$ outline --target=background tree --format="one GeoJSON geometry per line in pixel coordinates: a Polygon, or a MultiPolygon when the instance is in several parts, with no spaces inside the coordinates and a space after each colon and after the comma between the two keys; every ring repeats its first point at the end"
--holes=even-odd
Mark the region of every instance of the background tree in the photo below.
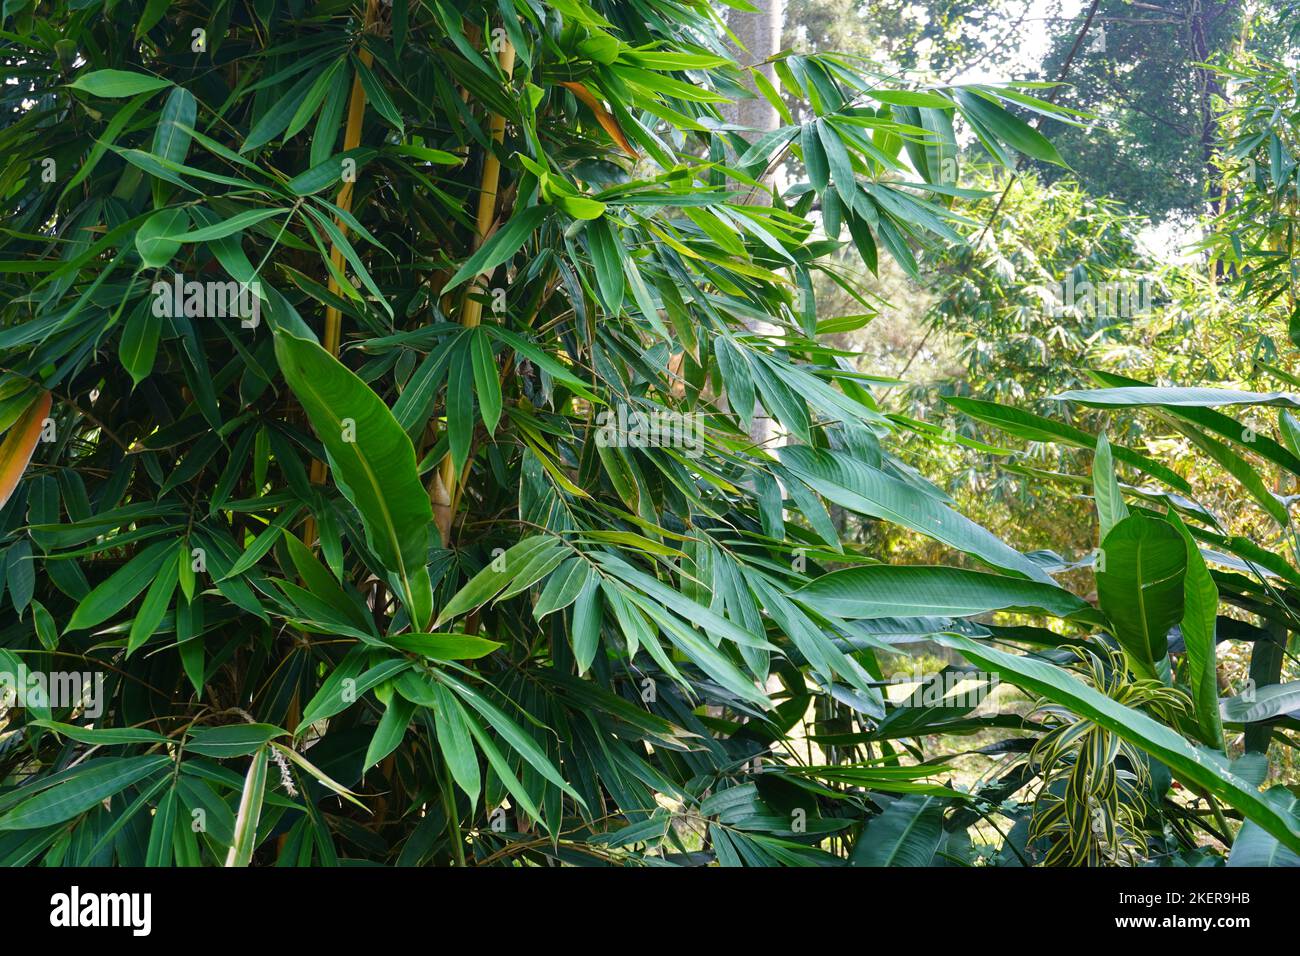
{"type": "MultiPolygon", "coordinates": [[[[6,11],[0,247],[0,567],[0,674],[35,676],[6,699],[0,768],[0,862],[11,864],[495,864],[860,865],[1051,861],[1036,837],[989,840],[985,828],[1025,828],[1060,776],[1061,762],[1015,745],[979,781],[955,784],[932,740],[986,729],[1045,738],[1055,726],[932,696],[953,674],[924,674],[921,707],[892,698],[884,661],[926,636],[967,658],[984,690],[997,674],[1120,742],[1139,796],[1108,806],[1125,847],[1159,860],[1191,858],[1200,810],[1169,798],[1173,778],[1202,797],[1226,847],[1229,814],[1271,855],[1300,850],[1294,818],[1224,760],[1204,681],[1212,600],[1182,601],[1186,667],[1159,640],[1174,608],[1164,576],[1154,619],[1136,612],[1149,563],[1119,560],[1098,581],[1102,610],[1055,582],[1053,558],[1022,553],[968,518],[890,448],[899,432],[933,433],[934,425],[887,414],[876,385],[821,337],[859,322],[819,310],[814,275],[837,277],[848,245],[873,272],[890,259],[915,278],[926,247],[959,242],[968,223],[949,162],[962,129],[1005,165],[1060,156],[1009,107],[1052,110],[1020,86],[885,83],[860,57],[783,53],[772,70],[797,111],[727,51],[717,11],[706,0],[420,3],[103,4],[81,0],[6,11]],[[830,505],[939,541],[945,563],[904,566],[837,532],[830,505]],[[778,128],[748,135],[720,121],[730,94],[752,85],[779,113],[778,128]],[[1127,672],[1090,677],[1074,650],[1119,643],[1127,672]],[[800,163],[767,205],[746,201],[789,153],[800,163]],[[760,409],[790,437],[776,455],[749,440],[760,409]],[[88,697],[48,680],[71,670],[92,676],[88,697]]],[[[1100,523],[1120,529],[1121,491],[1096,440],[1100,523]]]]}
{"type": "MultiPolygon", "coordinates": [[[[1043,128],[1071,158],[1071,166],[1081,183],[1094,194],[1122,200],[1130,211],[1156,217],[1197,215],[1219,202],[1221,186],[1214,161],[1227,90],[1213,65],[1242,50],[1281,52],[1288,44],[1284,3],[1245,4],[1236,0],[1155,0],[1149,3],[1101,0],[1085,51],[1072,72],[1072,82],[1056,102],[1096,115],[1097,125],[1072,129],[1055,122],[1043,128]]],[[[1054,43],[1039,75],[1052,79],[1073,44],[1075,21],[1064,21],[1053,31],[1054,43]]],[[[1043,173],[1053,180],[1060,173],[1043,166],[1043,173]]]]}

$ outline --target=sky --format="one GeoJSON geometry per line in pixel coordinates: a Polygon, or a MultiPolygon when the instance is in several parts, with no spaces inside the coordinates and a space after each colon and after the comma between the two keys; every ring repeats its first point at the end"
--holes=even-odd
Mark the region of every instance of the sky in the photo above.
{"type": "MultiPolygon", "coordinates": [[[[1084,0],[1062,0],[1059,18],[1051,15],[1056,5],[1052,0],[1032,0],[1022,22],[1019,45],[1014,52],[996,62],[988,62],[961,73],[955,79],[960,83],[974,82],[979,83],[1002,82],[1023,78],[1027,71],[1040,65],[1048,53],[1057,33],[1065,29],[1076,30],[1078,25],[1062,22],[1079,16],[1084,7],[1084,0]]],[[[1009,3],[1007,13],[1008,19],[1020,16],[1021,3],[1009,3]]]]}
{"type": "MultiPolygon", "coordinates": [[[[1065,22],[1082,16],[1085,9],[1085,0],[1063,0],[1058,16],[1049,16],[1055,4],[1050,0],[1032,0],[1024,18],[1020,44],[1013,53],[963,72],[956,78],[956,82],[967,83],[1005,82],[1024,77],[1026,73],[1039,65],[1047,55],[1058,31],[1080,29],[1080,22],[1065,22]]],[[[1201,237],[1201,230],[1194,223],[1182,223],[1171,220],[1157,225],[1147,225],[1139,232],[1139,243],[1147,254],[1160,261],[1171,263],[1192,261],[1197,255],[1187,248],[1201,237]]],[[[1008,4],[1007,17],[1019,17],[1021,4],[1008,4]]]]}

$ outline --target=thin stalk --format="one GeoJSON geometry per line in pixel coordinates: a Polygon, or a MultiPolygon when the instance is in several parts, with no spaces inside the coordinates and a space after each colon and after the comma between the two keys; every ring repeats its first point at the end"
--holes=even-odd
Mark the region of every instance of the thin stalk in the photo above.
{"type": "MultiPolygon", "coordinates": [[[[359,75],[355,75],[350,93],[343,145],[345,151],[356,148],[360,142],[366,104],[366,95],[359,75]]],[[[333,307],[327,307],[325,319],[323,347],[333,355],[338,356],[341,340],[341,312],[333,307]]],[[[354,183],[346,180],[340,188],[335,204],[346,212],[351,212],[354,183]]],[[[379,0],[367,0],[363,28],[366,33],[372,31],[379,18],[379,0]]],[[[314,516],[309,513],[303,523],[303,541],[310,548],[316,548],[317,528],[314,516]]],[[[295,731],[301,715],[301,703],[296,689],[287,716],[289,730],[295,731]]],[[[327,474],[325,462],[313,459],[310,468],[310,482],[315,485],[324,484],[327,474]]],[[[339,271],[343,270],[344,256],[338,244],[332,244],[330,258],[339,271]]],[[[363,47],[358,54],[360,61],[368,68],[373,62],[373,55],[363,47]]],[[[327,283],[330,292],[337,295],[341,292],[332,269],[327,283]]],[[[278,839],[277,856],[284,850],[287,842],[287,834],[278,839]]],[[[343,235],[347,234],[348,228],[341,218],[336,218],[336,225],[343,235]]]]}
{"type": "Polygon", "coordinates": [[[1230,839],[1231,831],[1229,824],[1219,804],[1212,796],[1208,796],[1208,801],[1213,813],[1215,819],[1226,842],[1226,846],[1230,849],[1232,845],[1232,840],[1230,839]]]}
{"type": "MultiPolygon", "coordinates": [[[[452,457],[448,453],[435,471],[430,490],[435,519],[444,547],[450,542],[453,515],[458,504],[465,477],[456,475],[452,457]]],[[[501,169],[500,160],[495,150],[489,149],[485,154],[480,181],[473,250],[477,250],[488,237],[495,221],[496,205],[501,169]]],[[[474,328],[482,322],[481,276],[475,278],[469,285],[459,319],[463,327],[474,328]]],[[[508,80],[512,76],[516,50],[508,40],[503,42],[498,55],[498,65],[508,80]]],[[[504,141],[505,116],[493,113],[489,119],[491,142],[498,144],[504,141]]]]}
{"type": "Polygon", "coordinates": [[[466,867],[466,861],[458,811],[456,804],[455,788],[447,761],[443,759],[438,761],[440,765],[440,785],[446,806],[447,830],[457,866],[466,867]]]}
{"type": "MultiPolygon", "coordinates": [[[[360,142],[367,99],[361,79],[358,73],[353,78],[343,142],[344,151],[355,149],[360,142]]],[[[340,310],[330,306],[326,311],[322,346],[332,355],[337,356],[340,350],[342,317],[340,310]]],[[[345,212],[351,212],[354,188],[354,181],[344,181],[336,198],[336,205],[345,212]]],[[[367,0],[364,18],[364,32],[371,32],[379,18],[379,0],[367,0]]],[[[326,466],[323,461],[312,460],[309,477],[313,484],[324,484],[326,476],[326,466]]],[[[309,548],[315,544],[317,530],[314,517],[309,515],[304,523],[304,539],[309,548]]],[[[339,245],[331,244],[331,260],[340,274],[344,268],[344,255],[339,245]]],[[[332,269],[328,279],[328,290],[336,296],[342,292],[332,269]]],[[[373,55],[363,47],[358,51],[358,59],[368,68],[373,62],[373,55]]],[[[335,220],[340,233],[346,236],[349,229],[340,217],[335,220]]]]}

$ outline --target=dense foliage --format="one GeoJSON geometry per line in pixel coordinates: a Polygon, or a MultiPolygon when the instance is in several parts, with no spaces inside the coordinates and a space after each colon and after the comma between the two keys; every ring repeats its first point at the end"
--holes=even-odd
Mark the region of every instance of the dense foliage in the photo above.
{"type": "MultiPolygon", "coordinates": [[[[888,258],[906,271],[971,233],[958,139],[988,163],[1062,162],[1025,111],[1060,115],[1030,87],[906,85],[853,55],[782,53],[775,88],[725,45],[718,12],[705,0],[326,3],[91,2],[6,7],[0,279],[1,672],[12,676],[0,753],[0,862],[174,865],[494,864],[959,865],[1201,860],[1203,830],[1242,860],[1300,853],[1300,826],[1287,791],[1260,792],[1260,757],[1293,689],[1277,686],[1293,566],[1219,532],[1179,474],[1145,453],[1027,411],[991,404],[980,416],[1018,434],[1090,448],[1102,536],[1097,608],[1057,583],[1059,556],[1022,553],[958,512],[942,492],[889,450],[900,433],[962,443],[928,422],[884,412],[882,382],[823,340],[866,321],[820,311],[815,289],[828,280],[863,300],[838,266],[849,249],[873,272],[888,258]],[[893,565],[842,529],[832,512],[925,535],[942,548],[942,564],[893,565]],[[1213,678],[1217,635],[1254,642],[1259,700],[1220,703],[1213,678]],[[989,730],[992,770],[972,785],[951,779],[953,753],[925,743],[989,730]],[[769,133],[728,126],[719,108],[755,85],[784,121],[769,133]],[[967,660],[899,682],[895,659],[924,638],[967,660]],[[1112,462],[1166,483],[1130,507],[1112,462]],[[999,680],[1034,698],[1022,713],[980,706],[999,680]],[[1281,632],[1220,615],[1219,598],[1276,622],[1281,632]],[[764,448],[749,437],[756,415],[775,421],[782,444],[764,448]],[[1229,760],[1223,726],[1248,728],[1245,761],[1229,760]],[[1209,571],[1197,541],[1245,566],[1209,571]],[[799,175],[775,188],[771,171],[782,165],[799,175]]],[[[1091,404],[1157,405],[1284,527],[1287,509],[1226,443],[1246,441],[1212,405],[1295,400],[1193,395],[1108,379],[1091,404]]],[[[1252,452],[1298,475],[1300,449],[1251,432],[1252,452]]]]}

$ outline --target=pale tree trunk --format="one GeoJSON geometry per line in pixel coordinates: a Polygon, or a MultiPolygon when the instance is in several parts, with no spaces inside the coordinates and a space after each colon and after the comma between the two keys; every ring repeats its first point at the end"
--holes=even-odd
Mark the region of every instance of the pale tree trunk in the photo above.
{"type": "MultiPolygon", "coordinates": [[[[784,18],[785,0],[752,0],[757,13],[747,13],[732,9],[727,13],[727,24],[744,48],[735,51],[739,63],[756,66],[779,52],[784,18]]],[[[724,118],[731,123],[748,128],[741,134],[752,142],[764,133],[776,129],[781,121],[777,112],[755,89],[755,97],[739,100],[723,107],[724,118]]],[[[769,448],[779,443],[774,421],[759,407],[754,415],[750,432],[751,441],[762,447],[769,448]]],[[[773,336],[779,331],[773,324],[759,320],[751,320],[746,324],[750,331],[759,336],[773,336]]],[[[772,64],[757,66],[774,86],[777,82],[772,64]]],[[[763,202],[762,193],[756,193],[751,201],[763,202]]]]}
{"type": "MultiPolygon", "coordinates": [[[[737,61],[745,65],[757,65],[779,52],[784,18],[785,0],[750,0],[758,12],[750,14],[729,8],[726,23],[744,48],[734,50],[737,61]]],[[[751,143],[766,132],[778,128],[780,121],[779,113],[750,85],[756,96],[723,105],[723,117],[730,123],[747,128],[741,134],[751,143]]],[[[750,440],[759,448],[770,449],[781,443],[774,421],[761,406],[756,404],[750,430],[750,440]]],[[[771,323],[760,320],[746,320],[748,331],[758,336],[775,336],[779,330],[771,323]]],[[[769,63],[759,68],[774,86],[777,82],[773,67],[769,63]]],[[[781,689],[778,677],[772,675],[765,690],[775,693],[781,689]]],[[[766,196],[759,190],[743,201],[766,203],[766,196]]],[[[761,758],[755,757],[752,766],[755,772],[761,771],[761,758]]]]}
{"type": "MultiPolygon", "coordinates": [[[[745,65],[756,66],[779,52],[784,18],[785,0],[753,0],[752,5],[757,8],[757,13],[747,13],[732,9],[727,13],[727,25],[745,49],[735,51],[739,62],[745,65]]],[[[779,120],[777,111],[759,94],[753,98],[740,100],[724,108],[724,114],[730,122],[766,132],[778,127],[779,120]]],[[[773,85],[777,85],[775,71],[770,63],[758,68],[773,85]]]]}

